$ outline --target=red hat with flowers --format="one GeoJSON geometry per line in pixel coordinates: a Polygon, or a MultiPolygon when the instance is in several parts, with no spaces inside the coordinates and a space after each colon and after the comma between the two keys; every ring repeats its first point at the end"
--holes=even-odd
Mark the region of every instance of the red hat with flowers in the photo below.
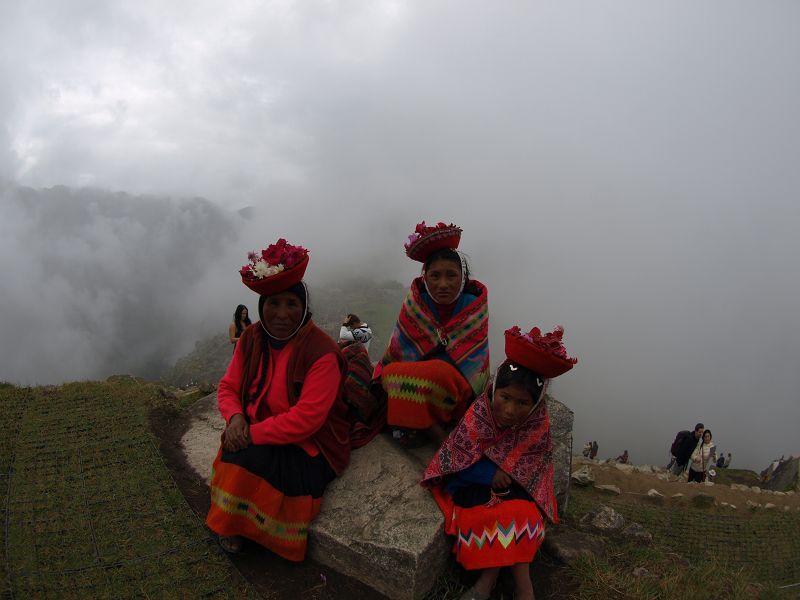
{"type": "Polygon", "coordinates": [[[505,352],[508,359],[546,378],[556,377],[568,371],[578,362],[577,358],[570,358],[567,353],[562,341],[564,330],[562,326],[556,326],[552,332],[542,335],[541,330],[537,327],[532,328],[528,333],[523,332],[517,325],[505,331],[505,352]]]}
{"type": "Polygon", "coordinates": [[[307,249],[289,244],[285,239],[281,238],[274,244],[270,245],[259,253],[253,252],[248,253],[249,263],[243,266],[240,270],[242,281],[247,287],[261,295],[271,295],[279,293],[288,289],[302,280],[309,261],[309,253],[307,249]]]}
{"type": "Polygon", "coordinates": [[[425,221],[416,225],[415,232],[408,236],[408,241],[404,244],[407,256],[416,261],[424,263],[433,252],[447,248],[455,250],[459,245],[462,229],[452,224],[438,223],[434,226],[426,226],[425,221]]]}

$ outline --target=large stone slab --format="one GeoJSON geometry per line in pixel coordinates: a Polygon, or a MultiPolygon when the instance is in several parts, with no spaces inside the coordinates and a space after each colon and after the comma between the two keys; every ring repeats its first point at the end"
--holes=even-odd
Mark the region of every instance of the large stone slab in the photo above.
{"type": "Polygon", "coordinates": [[[423,597],[446,567],[452,541],[447,539],[442,530],[443,520],[441,512],[429,492],[418,485],[421,475],[434,451],[432,446],[410,453],[402,449],[386,434],[382,434],[365,447],[352,453],[350,465],[343,475],[328,486],[321,512],[313,524],[309,544],[309,556],[338,571],[354,577],[392,598],[400,600],[415,600],[423,597]]]}
{"type": "Polygon", "coordinates": [[[188,464],[207,482],[210,481],[212,465],[220,445],[220,439],[226,423],[219,413],[216,392],[197,400],[188,410],[191,421],[189,427],[181,439],[182,448],[188,464]]]}

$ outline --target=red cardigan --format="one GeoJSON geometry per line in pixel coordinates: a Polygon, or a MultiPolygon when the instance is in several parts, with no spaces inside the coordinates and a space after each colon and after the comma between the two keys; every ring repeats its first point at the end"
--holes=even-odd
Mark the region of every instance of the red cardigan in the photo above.
{"type": "Polygon", "coordinates": [[[343,360],[333,340],[310,322],[281,350],[270,348],[268,360],[261,362],[263,331],[260,323],[255,323],[246,329],[237,345],[231,362],[219,384],[218,393],[219,411],[228,423],[235,414],[244,414],[250,426],[250,433],[253,444],[296,444],[313,457],[321,452],[338,474],[349,462],[349,424],[345,418],[346,406],[341,398],[343,360]],[[266,364],[266,379],[258,397],[253,397],[264,374],[262,362],[266,364]],[[243,398],[252,398],[250,402],[243,402],[243,398]],[[246,396],[242,388],[248,386],[246,396]]]}

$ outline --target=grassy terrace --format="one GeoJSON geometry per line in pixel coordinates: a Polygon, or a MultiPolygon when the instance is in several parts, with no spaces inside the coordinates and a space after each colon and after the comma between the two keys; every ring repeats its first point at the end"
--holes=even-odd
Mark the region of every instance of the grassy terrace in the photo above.
{"type": "Polygon", "coordinates": [[[0,385],[0,491],[4,513],[3,542],[0,546],[0,584],[4,598],[246,598],[253,594],[183,499],[163,463],[147,423],[147,409],[158,400],[157,388],[124,377],[109,382],[77,383],[51,388],[23,389],[0,385]]]}
{"type": "Polygon", "coordinates": [[[653,534],[654,542],[649,548],[617,547],[598,559],[584,561],[569,573],[579,583],[577,598],[726,598],[796,598],[800,596],[800,587],[780,588],[800,581],[800,515],[796,512],[719,508],[685,500],[665,500],[661,503],[630,496],[610,496],[590,489],[574,487],[566,520],[574,525],[579,518],[599,502],[613,507],[629,521],[638,522],[653,534]],[[632,576],[632,570],[638,566],[644,567],[658,577],[653,579],[632,576]]]}

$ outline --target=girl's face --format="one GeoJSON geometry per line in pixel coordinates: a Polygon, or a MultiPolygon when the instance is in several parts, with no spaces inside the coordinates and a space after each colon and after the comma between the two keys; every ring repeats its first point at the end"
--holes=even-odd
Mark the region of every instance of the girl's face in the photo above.
{"type": "Polygon", "coordinates": [[[461,265],[453,260],[447,259],[439,259],[432,262],[426,270],[424,276],[427,287],[435,302],[442,304],[450,304],[458,298],[461,286],[461,280],[462,276],[461,265]]]}
{"type": "Polygon", "coordinates": [[[710,432],[706,431],[703,435],[703,441],[705,444],[709,444],[712,440],[712,436],[710,432]]]}
{"type": "Polygon", "coordinates": [[[292,334],[298,327],[303,317],[304,310],[302,301],[296,294],[289,292],[284,292],[267,297],[263,305],[262,319],[269,333],[273,336],[279,338],[285,338],[292,334]]]}
{"type": "Polygon", "coordinates": [[[495,421],[500,427],[512,427],[522,424],[528,417],[536,402],[528,390],[518,385],[513,384],[502,388],[495,388],[494,393],[492,407],[495,421]]]}
{"type": "Polygon", "coordinates": [[[245,308],[244,308],[241,313],[241,319],[243,320],[247,319],[248,315],[248,310],[245,308]]]}

